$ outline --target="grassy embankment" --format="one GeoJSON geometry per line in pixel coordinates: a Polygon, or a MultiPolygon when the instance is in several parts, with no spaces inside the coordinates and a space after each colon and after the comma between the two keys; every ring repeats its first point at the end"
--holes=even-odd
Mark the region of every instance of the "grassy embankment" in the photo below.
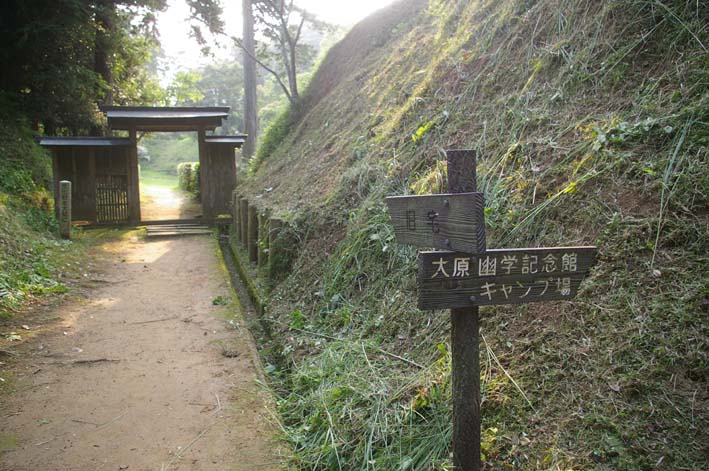
{"type": "Polygon", "coordinates": [[[0,343],[9,341],[14,336],[24,337],[27,332],[19,332],[18,326],[30,322],[23,316],[28,308],[40,301],[52,299],[51,295],[59,295],[70,292],[94,261],[98,252],[92,249],[103,243],[124,236],[127,231],[118,229],[106,229],[86,231],[79,228],[72,229],[72,240],[66,241],[58,238],[58,228],[53,211],[53,197],[47,189],[51,183],[51,160],[49,154],[36,143],[26,122],[7,117],[0,118],[0,343]]]}
{"type": "Polygon", "coordinates": [[[38,297],[45,295],[65,292],[67,288],[61,279],[64,272],[73,272],[78,260],[77,256],[79,252],[71,242],[62,241],[57,238],[57,225],[53,215],[52,197],[46,189],[49,185],[51,177],[51,161],[47,153],[36,144],[28,127],[22,122],[13,122],[11,118],[4,118],[0,123],[0,321],[9,319],[38,297]]]}
{"type": "Polygon", "coordinates": [[[480,154],[478,185],[485,194],[489,248],[593,244],[600,247],[599,262],[575,301],[482,309],[482,405],[486,469],[707,469],[707,448],[708,256],[709,120],[707,11],[692,1],[475,1],[432,0],[404,2],[358,25],[322,62],[299,106],[284,114],[266,136],[241,191],[291,222],[300,240],[292,271],[271,293],[266,320],[274,334],[261,345],[279,401],[285,438],[295,446],[299,469],[449,469],[450,391],[449,319],[446,311],[422,312],[415,308],[416,250],[396,245],[383,201],[387,194],[440,192],[445,175],[441,148],[475,148],[480,154]]]}

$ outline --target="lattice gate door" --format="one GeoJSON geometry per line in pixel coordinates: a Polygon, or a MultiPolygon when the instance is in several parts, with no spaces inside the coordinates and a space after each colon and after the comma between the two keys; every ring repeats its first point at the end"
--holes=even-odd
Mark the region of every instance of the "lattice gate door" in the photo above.
{"type": "Polygon", "coordinates": [[[127,175],[97,175],[96,180],[96,213],[97,223],[120,223],[127,222],[129,217],[128,196],[128,183],[127,175]]]}

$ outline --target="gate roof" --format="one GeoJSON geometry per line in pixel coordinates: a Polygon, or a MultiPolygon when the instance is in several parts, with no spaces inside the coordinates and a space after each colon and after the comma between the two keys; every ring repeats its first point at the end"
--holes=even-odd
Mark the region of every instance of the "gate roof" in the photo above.
{"type": "Polygon", "coordinates": [[[230,107],[157,107],[135,106],[102,106],[100,110],[106,114],[109,128],[116,130],[125,130],[134,129],[138,131],[159,132],[196,131],[200,129],[212,130],[221,125],[223,120],[228,117],[230,107]]]}
{"type": "Polygon", "coordinates": [[[40,145],[44,147],[107,147],[130,146],[132,142],[127,138],[105,137],[45,137],[47,136],[41,138],[40,145]]]}
{"type": "Polygon", "coordinates": [[[214,144],[227,146],[241,148],[245,142],[247,135],[243,134],[228,136],[206,136],[204,141],[209,144],[214,144]]]}

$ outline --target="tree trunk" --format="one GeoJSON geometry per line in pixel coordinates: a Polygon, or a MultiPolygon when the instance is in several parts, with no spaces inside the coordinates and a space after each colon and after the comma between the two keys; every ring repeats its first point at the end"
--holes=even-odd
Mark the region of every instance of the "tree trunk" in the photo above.
{"type": "Polygon", "coordinates": [[[249,159],[254,155],[256,147],[258,122],[257,117],[256,63],[253,58],[255,54],[254,27],[254,20],[252,8],[252,0],[242,0],[243,32],[243,45],[245,50],[243,54],[244,66],[244,114],[245,130],[247,137],[242,152],[244,159],[249,159]]]}
{"type": "Polygon", "coordinates": [[[298,92],[296,70],[296,62],[295,45],[294,45],[287,29],[287,24],[282,21],[280,31],[280,41],[281,57],[286,70],[288,82],[288,86],[290,94],[289,98],[292,104],[298,99],[298,92]]]}
{"type": "MultiPolygon", "coordinates": [[[[96,11],[95,20],[96,33],[94,41],[94,72],[100,76],[104,83],[105,88],[101,87],[98,91],[97,95],[102,97],[101,104],[106,105],[113,105],[113,77],[110,59],[113,53],[114,46],[113,39],[115,32],[115,24],[114,20],[115,10],[115,5],[112,0],[97,0],[95,11],[96,11]]],[[[90,129],[89,134],[93,136],[101,136],[105,134],[105,129],[101,126],[99,122],[94,121],[90,129]]]]}
{"type": "Polygon", "coordinates": [[[114,33],[115,24],[113,18],[115,6],[111,0],[99,0],[96,5],[96,16],[95,20],[97,29],[95,38],[94,61],[94,70],[104,81],[108,88],[104,90],[103,105],[111,105],[113,101],[112,96],[113,76],[109,59],[112,54],[112,37],[114,33]]]}
{"type": "Polygon", "coordinates": [[[290,54],[290,66],[288,70],[290,86],[291,90],[292,101],[297,101],[299,95],[297,81],[296,58],[296,45],[292,43],[289,44],[290,54]]]}

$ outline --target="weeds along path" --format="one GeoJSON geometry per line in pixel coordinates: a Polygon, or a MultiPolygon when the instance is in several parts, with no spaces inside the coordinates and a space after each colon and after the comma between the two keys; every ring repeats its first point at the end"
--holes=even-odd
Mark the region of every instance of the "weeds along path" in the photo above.
{"type": "Polygon", "coordinates": [[[30,341],[22,347],[10,366],[13,392],[0,397],[0,471],[81,470],[177,471],[182,470],[281,470],[266,405],[269,399],[257,384],[259,372],[252,339],[242,321],[239,307],[232,302],[227,273],[221,267],[216,241],[209,237],[185,237],[170,240],[122,242],[116,258],[101,274],[101,288],[94,290],[86,302],[59,308],[55,315],[64,321],[55,332],[30,341]]]}

